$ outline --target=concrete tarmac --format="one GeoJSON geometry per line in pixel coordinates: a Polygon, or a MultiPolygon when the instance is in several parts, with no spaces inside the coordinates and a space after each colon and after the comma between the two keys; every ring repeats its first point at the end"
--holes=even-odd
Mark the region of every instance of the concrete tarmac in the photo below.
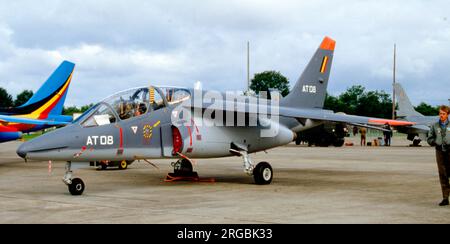
{"type": "Polygon", "coordinates": [[[142,161],[133,163],[127,170],[110,169],[101,171],[91,167],[75,170],[75,176],[83,179],[86,184],[86,190],[82,196],[72,196],[61,180],[64,173],[64,162],[53,162],[51,173],[47,162],[25,162],[16,155],[15,151],[20,142],[0,143],[0,223],[450,223],[450,207],[441,207],[437,205],[442,198],[433,148],[426,146],[414,148],[406,146],[410,143],[401,138],[394,138],[394,147],[360,147],[324,148],[289,145],[252,155],[254,162],[269,161],[274,169],[274,179],[271,185],[260,186],[253,183],[253,178],[244,174],[241,159],[237,157],[197,160],[194,168],[202,178],[214,178],[216,183],[202,182],[164,182],[164,177],[171,169],[169,160],[153,160],[159,170],[142,161]]]}

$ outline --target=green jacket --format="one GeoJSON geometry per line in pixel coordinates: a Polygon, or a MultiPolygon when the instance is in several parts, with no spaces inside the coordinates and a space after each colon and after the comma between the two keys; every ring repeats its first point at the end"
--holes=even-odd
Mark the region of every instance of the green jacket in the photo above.
{"type": "Polygon", "coordinates": [[[432,146],[441,147],[450,147],[450,128],[448,123],[443,129],[440,124],[441,123],[437,122],[432,125],[428,134],[427,142],[432,146]]]}

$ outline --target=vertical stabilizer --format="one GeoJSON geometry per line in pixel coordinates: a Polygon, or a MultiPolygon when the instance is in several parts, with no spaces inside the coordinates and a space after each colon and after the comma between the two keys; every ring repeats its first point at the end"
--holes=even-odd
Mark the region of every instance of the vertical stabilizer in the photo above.
{"type": "Polygon", "coordinates": [[[286,97],[281,100],[281,105],[291,107],[318,108],[323,108],[326,95],[328,82],[330,74],[335,46],[336,41],[326,36],[299,78],[293,89],[291,91],[286,97]]]}
{"type": "Polygon", "coordinates": [[[397,117],[418,116],[423,116],[423,115],[416,111],[410,100],[404,90],[400,84],[401,83],[395,83],[394,88],[395,93],[397,97],[398,104],[397,117]]]}

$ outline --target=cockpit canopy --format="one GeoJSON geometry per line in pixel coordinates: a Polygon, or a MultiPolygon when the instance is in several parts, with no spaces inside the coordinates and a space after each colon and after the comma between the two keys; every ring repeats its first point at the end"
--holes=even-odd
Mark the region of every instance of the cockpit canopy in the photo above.
{"type": "Polygon", "coordinates": [[[161,87],[151,86],[149,87],[142,87],[126,90],[112,95],[95,105],[78,118],[74,123],[79,123],[85,127],[101,126],[102,125],[114,123],[121,120],[126,120],[135,117],[137,117],[150,112],[155,111],[168,105],[179,103],[190,98],[191,94],[188,89],[175,87],[161,87]]]}

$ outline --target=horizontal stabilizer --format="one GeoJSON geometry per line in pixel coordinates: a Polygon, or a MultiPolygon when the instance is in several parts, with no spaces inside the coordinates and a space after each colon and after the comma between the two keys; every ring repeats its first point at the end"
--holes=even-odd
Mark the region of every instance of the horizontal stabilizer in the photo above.
{"type": "Polygon", "coordinates": [[[18,123],[34,125],[48,125],[52,126],[65,125],[70,123],[71,122],[66,122],[47,120],[31,119],[27,118],[17,117],[4,115],[0,115],[0,123],[6,124],[9,123],[18,123]]]}

